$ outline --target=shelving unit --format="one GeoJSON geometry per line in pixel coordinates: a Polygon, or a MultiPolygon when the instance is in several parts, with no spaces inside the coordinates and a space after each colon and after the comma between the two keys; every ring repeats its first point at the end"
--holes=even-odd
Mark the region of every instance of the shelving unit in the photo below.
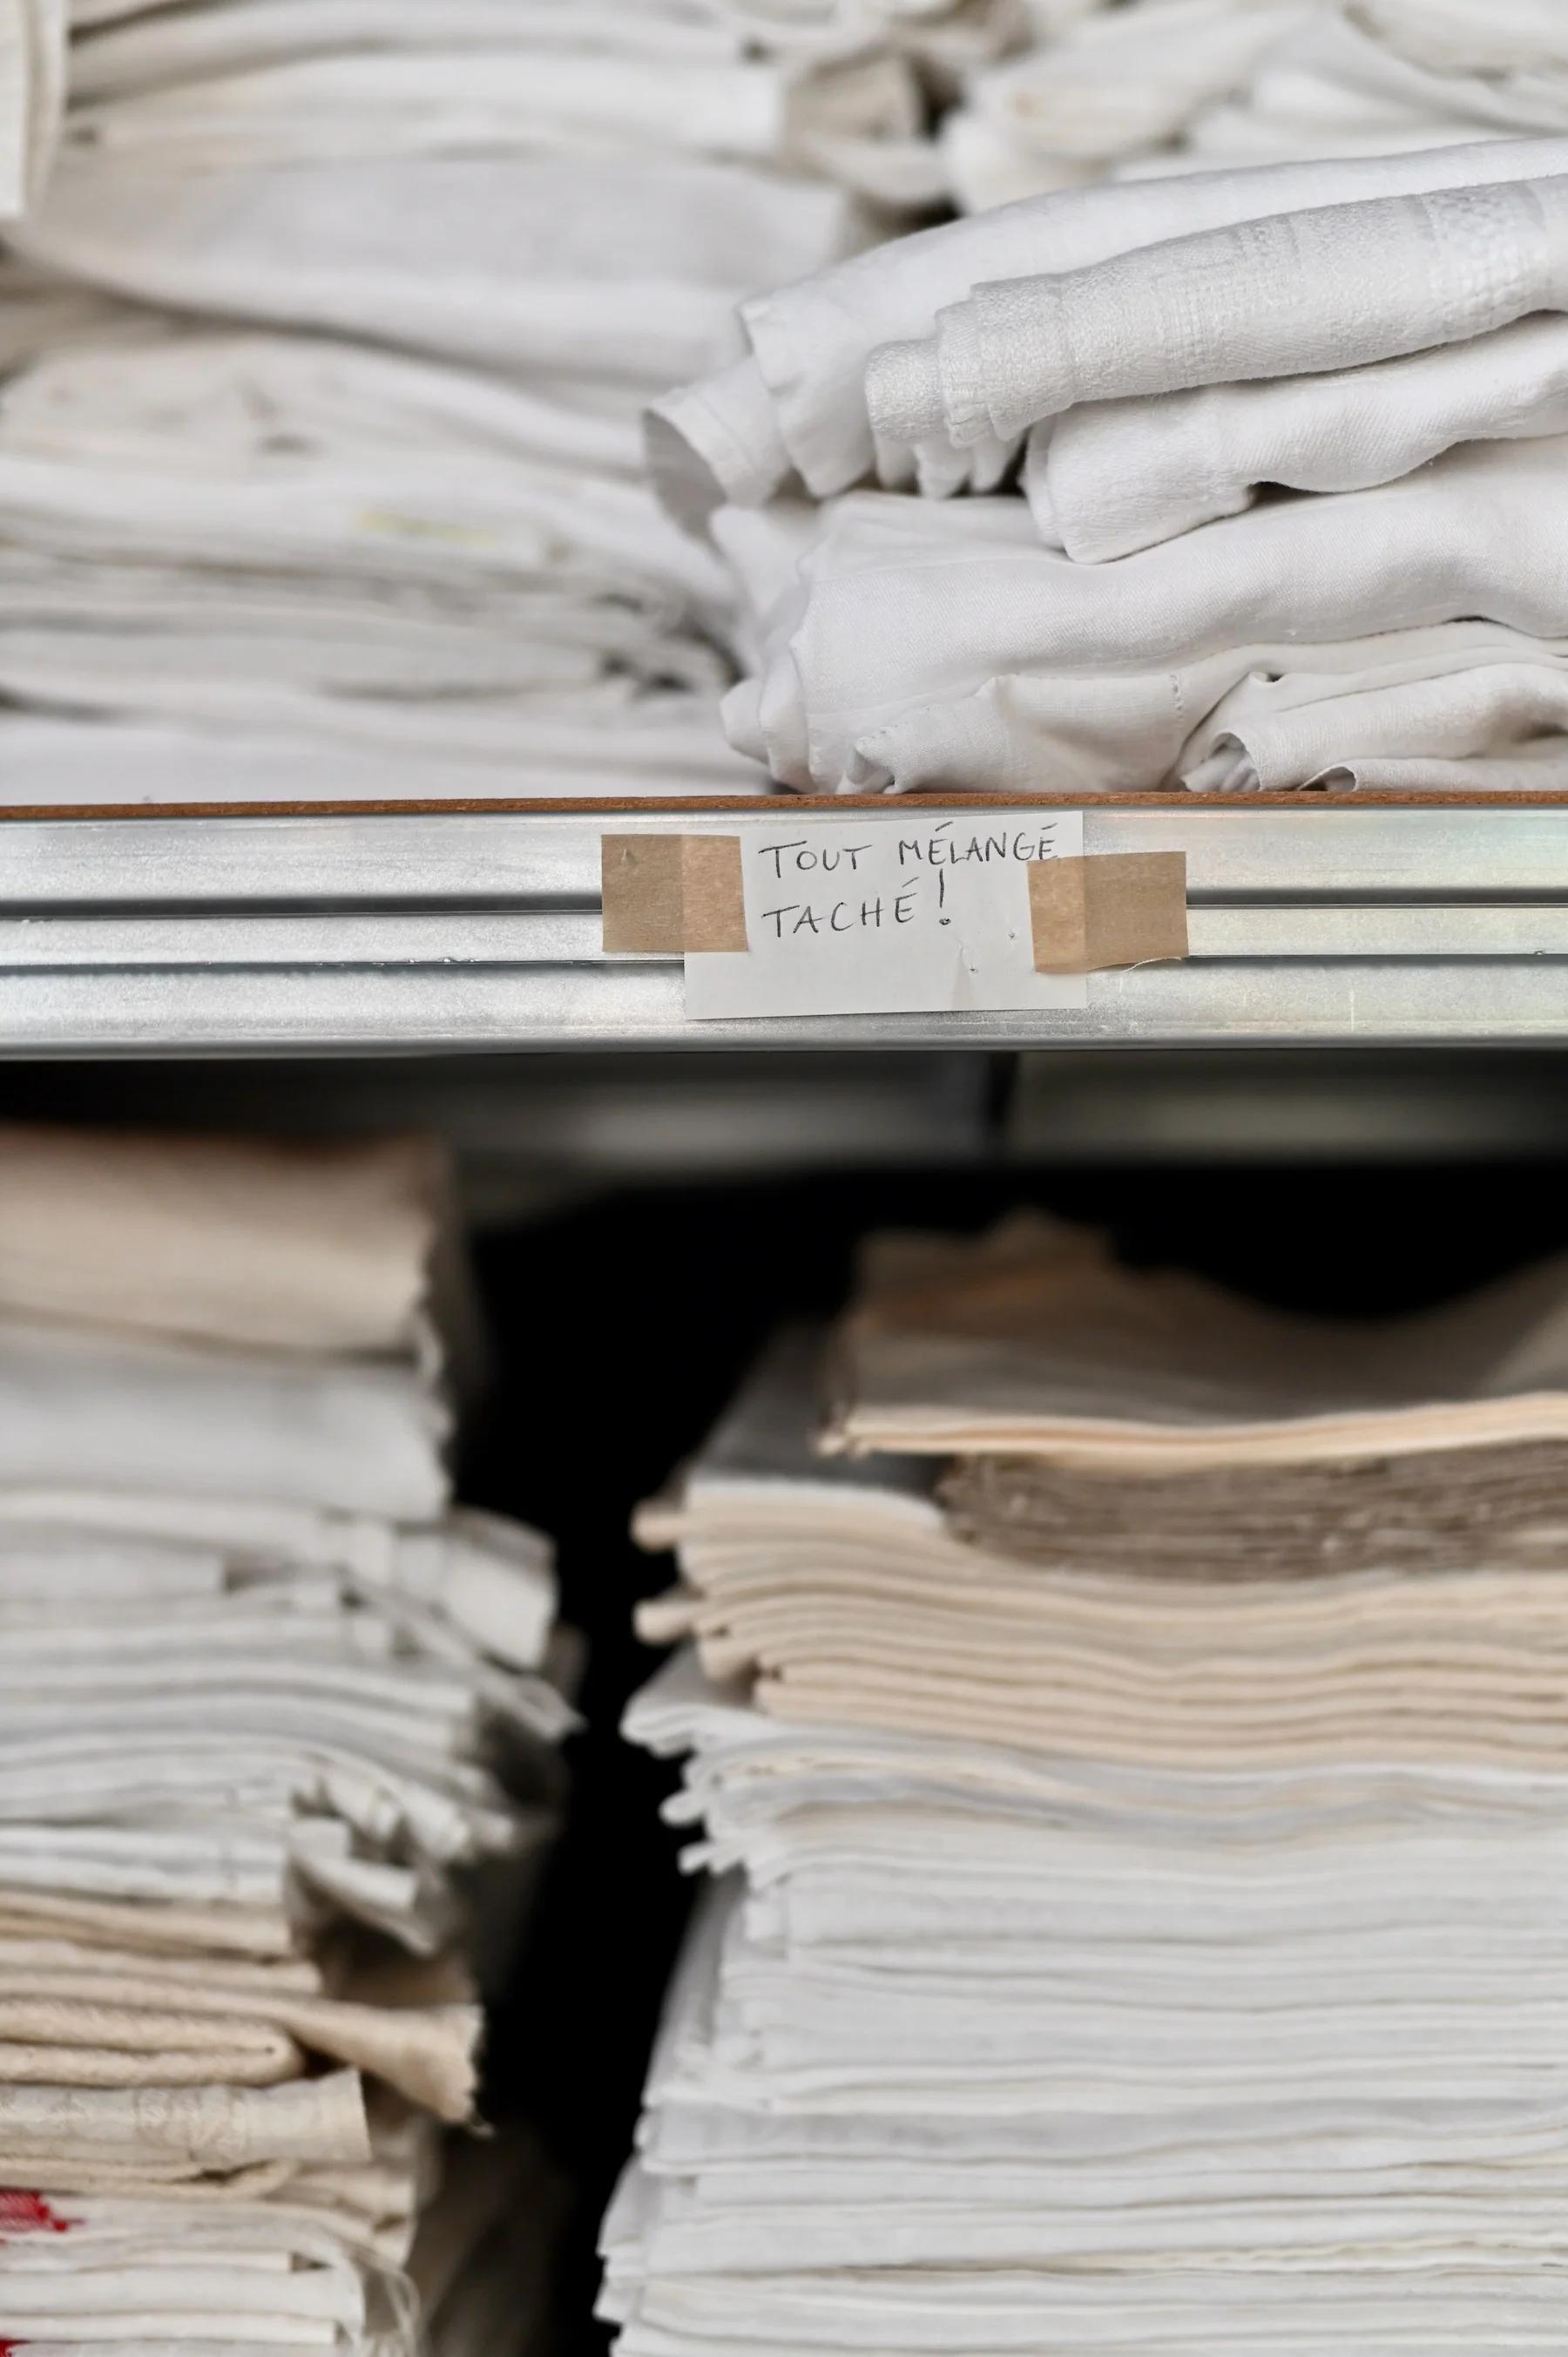
{"type": "MultiPolygon", "coordinates": [[[[1089,852],[1179,850],[1187,855],[1193,953],[1187,962],[1092,975],[1087,1012],[837,1017],[789,1023],[688,1023],[679,962],[604,957],[598,939],[599,839],[602,833],[776,825],[793,805],[773,802],[404,813],[15,817],[0,827],[0,1053],[15,1056],[297,1056],[533,1050],[1168,1048],[1554,1043],[1568,1039],[1568,807],[1226,803],[1160,799],[1086,811],[1089,852]]],[[[924,814],[975,819],[993,803],[924,803],[924,814]]],[[[865,804],[828,806],[846,824],[864,823],[865,804]]]]}

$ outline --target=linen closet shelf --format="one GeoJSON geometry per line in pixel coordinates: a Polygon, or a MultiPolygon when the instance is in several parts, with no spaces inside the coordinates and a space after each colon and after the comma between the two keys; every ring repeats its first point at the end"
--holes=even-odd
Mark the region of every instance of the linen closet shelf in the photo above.
{"type": "MultiPolygon", "coordinates": [[[[1088,852],[1181,850],[1187,857],[1192,956],[1186,962],[1091,975],[1087,1012],[848,1017],[785,1022],[688,1022],[679,962],[604,957],[598,931],[599,838],[604,832],[774,827],[798,804],[779,802],[407,813],[18,817],[0,826],[0,1052],[9,1056],[295,1055],[548,1049],[859,1049],[1550,1044],[1568,1039],[1568,805],[1208,803],[1181,797],[1087,808],[1088,852]]],[[[974,818],[993,803],[924,802],[922,814],[974,818]]],[[[864,825],[865,805],[836,803],[828,813],[864,825]]]]}

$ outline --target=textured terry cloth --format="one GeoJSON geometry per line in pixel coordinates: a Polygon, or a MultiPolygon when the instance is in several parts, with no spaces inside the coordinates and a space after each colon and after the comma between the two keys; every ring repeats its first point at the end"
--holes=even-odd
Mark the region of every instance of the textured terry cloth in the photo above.
{"type": "Polygon", "coordinates": [[[1262,484],[1323,492],[1355,490],[1396,479],[1465,441],[1559,436],[1568,429],[1568,319],[1541,316],[1459,345],[1349,370],[1081,405],[1032,432],[1023,485],[1043,540],[1084,563],[1117,558],[1248,507],[1262,484]]]}
{"type": "Polygon", "coordinates": [[[1555,438],[1462,446],[1419,472],[1367,491],[1267,502],[1111,565],[1088,566],[1040,546],[1026,505],[1015,500],[971,500],[949,507],[889,494],[856,493],[825,510],[796,588],[764,626],[757,673],[730,692],[723,711],[729,739],[785,784],[812,790],[961,783],[951,748],[973,725],[974,786],[1001,786],[1008,763],[1038,765],[1056,730],[1074,780],[1091,790],[1156,785],[1177,763],[1188,736],[1251,670],[1373,670],[1386,650],[1397,663],[1442,652],[1442,642],[1400,646],[1392,635],[1464,621],[1452,669],[1477,618],[1540,641],[1568,635],[1568,588],[1558,527],[1568,490],[1568,439],[1555,438]]]}
{"type": "Polygon", "coordinates": [[[840,1327],[833,1358],[834,1404],[824,1444],[836,1450],[1027,1455],[1139,1471],[1255,1462],[1292,1465],[1562,1437],[1568,1432],[1568,1365],[1564,1360],[1564,1263],[1549,1262],[1451,1305],[1402,1319],[1355,1326],[1270,1311],[1188,1275],[1124,1270],[1088,1232],[1022,1217],[978,1242],[902,1243],[868,1266],[858,1304],[840,1327]]]}
{"type": "Polygon", "coordinates": [[[897,241],[805,281],[743,303],[739,317],[751,356],[654,405],[650,430],[653,476],[671,511],[690,523],[702,522],[724,500],[755,505],[773,495],[793,468],[818,498],[846,489],[872,473],[876,456],[865,400],[865,375],[872,351],[887,342],[928,337],[943,307],[962,303],[978,285],[1039,271],[1078,271],[1172,236],[1363,199],[1550,177],[1568,167],[1568,142],[1544,139],[1360,160],[1190,177],[1177,189],[1141,184],[1094,187],[1023,202],[897,241]]]}
{"type": "Polygon", "coordinates": [[[1471,339],[1536,312],[1568,308],[1568,177],[1333,205],[1172,239],[1084,269],[991,283],[941,314],[930,341],[886,346],[870,358],[865,395],[875,434],[910,446],[936,435],[961,447],[989,436],[1005,441],[1076,404],[1354,366],[1471,339]]]}
{"type": "Polygon", "coordinates": [[[0,1130],[0,1302],[8,1312],[83,1320],[170,1336],[318,1353],[412,1354],[428,1309],[442,1183],[440,1157],[423,1138],[290,1146],[287,1142],[98,1133],[13,1125],[0,1130]]]}
{"type": "Polygon", "coordinates": [[[1127,156],[1176,139],[1202,107],[1243,84],[1260,59],[1308,15],[1305,0],[1142,0],[1142,4],[1089,15],[1065,36],[970,77],[961,105],[944,118],[939,138],[951,193],[961,210],[973,212],[1082,182],[1127,156]]]}
{"type": "Polygon", "coordinates": [[[156,172],[84,152],[61,156],[44,203],[24,227],[22,251],[63,274],[174,308],[236,315],[389,343],[496,369],[654,388],[720,363],[733,350],[733,305],[746,290],[823,266],[859,240],[854,210],[836,189],[707,160],[420,156],[197,173],[156,172]]]}

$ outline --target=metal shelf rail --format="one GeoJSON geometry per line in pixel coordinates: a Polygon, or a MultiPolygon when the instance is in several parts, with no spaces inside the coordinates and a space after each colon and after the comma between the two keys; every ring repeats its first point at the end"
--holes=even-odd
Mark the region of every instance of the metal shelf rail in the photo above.
{"type": "MultiPolygon", "coordinates": [[[[776,825],[786,804],[474,813],[24,818],[0,825],[0,1055],[303,1055],[554,1049],[1329,1046],[1568,1041],[1568,807],[1269,805],[1238,802],[1088,807],[1088,851],[1183,850],[1188,857],[1191,958],[1090,977],[1088,1012],[846,1017],[792,1022],[687,1022],[679,962],[605,959],[598,942],[600,834],[776,825]]],[[[923,815],[977,816],[986,804],[923,804],[923,815]]],[[[864,825],[865,809],[840,803],[828,814],[864,825]]]]}

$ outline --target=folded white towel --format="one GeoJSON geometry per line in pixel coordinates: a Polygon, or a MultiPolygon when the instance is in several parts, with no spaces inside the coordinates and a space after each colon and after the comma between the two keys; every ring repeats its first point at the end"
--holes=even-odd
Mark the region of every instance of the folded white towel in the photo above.
{"type": "Polygon", "coordinates": [[[1190,235],[1276,215],[1374,199],[1544,178],[1568,170],[1568,140],[1482,144],[1433,153],[1190,177],[1177,189],[1139,183],[1096,187],[1032,200],[907,238],[740,307],[752,358],[656,407],[656,479],[673,512],[698,522],[725,500],[754,505],[772,495],[792,466],[818,497],[843,490],[872,472],[875,453],[864,386],[867,361],[879,345],[929,336],[940,310],[964,302],[975,285],[1041,271],[1075,272],[1185,231],[1190,235]]]}
{"type": "Polygon", "coordinates": [[[897,444],[943,434],[959,447],[987,436],[1005,440],[1079,404],[1346,368],[1469,340],[1536,312],[1568,309],[1568,178],[1367,200],[1287,214],[1163,242],[1084,269],[988,284],[940,315],[932,339],[881,348],[866,364],[865,394],[874,432],[897,444]]]}
{"type": "Polygon", "coordinates": [[[1393,481],[1463,441],[1557,436],[1568,431],[1568,320],[1552,316],[1525,319],[1468,342],[1352,369],[1080,405],[1031,433],[1022,482],[1043,541],[1084,563],[1119,557],[1249,506],[1259,486],[1279,485],[1316,491],[1346,491],[1393,481]]]}

